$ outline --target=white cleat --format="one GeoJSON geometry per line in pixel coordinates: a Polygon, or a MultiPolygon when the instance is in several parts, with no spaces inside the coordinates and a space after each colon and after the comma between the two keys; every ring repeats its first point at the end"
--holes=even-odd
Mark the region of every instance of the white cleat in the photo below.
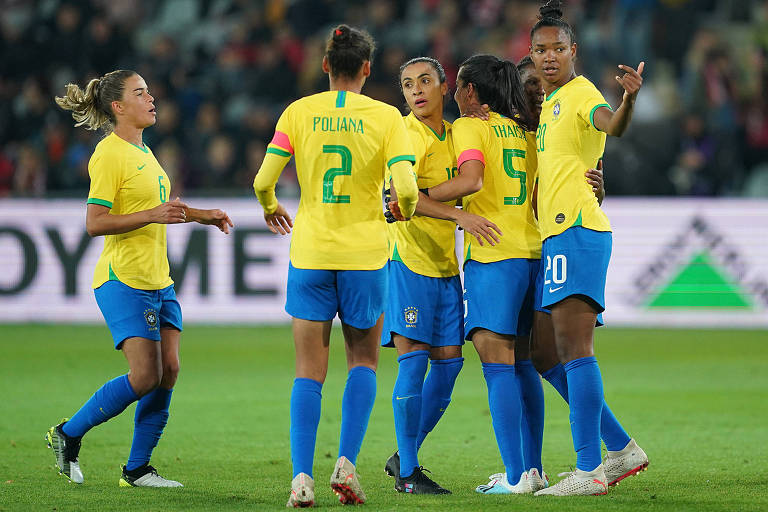
{"type": "Polygon", "coordinates": [[[620,451],[608,451],[602,462],[605,469],[606,478],[609,486],[615,486],[622,480],[646,470],[649,464],[649,460],[646,454],[636,443],[634,439],[630,439],[625,448],[620,451]]]}
{"type": "Polygon", "coordinates": [[[528,472],[528,477],[532,491],[533,492],[543,489],[548,488],[549,482],[547,474],[544,471],[540,476],[537,468],[531,468],[528,472]]]}
{"type": "Polygon", "coordinates": [[[132,474],[125,469],[125,465],[122,465],[122,475],[119,481],[119,487],[141,487],[162,488],[183,487],[183,485],[179,482],[159,476],[155,468],[149,465],[145,465],[142,469],[142,474],[138,476],[132,474]]]}
{"type": "Polygon", "coordinates": [[[519,480],[515,485],[511,485],[507,479],[507,473],[497,473],[490,476],[488,484],[483,484],[476,487],[476,492],[483,494],[528,494],[533,492],[530,483],[527,472],[522,472],[519,480]]]}
{"type": "Polygon", "coordinates": [[[291,485],[291,494],[287,503],[286,506],[290,508],[301,508],[314,506],[314,482],[312,478],[305,473],[300,473],[293,478],[291,485]]]}
{"type": "Polygon", "coordinates": [[[607,488],[604,468],[601,463],[595,470],[588,472],[577,469],[572,472],[561,473],[557,476],[565,476],[567,477],[552,486],[538,491],[533,494],[536,496],[542,496],[546,495],[557,496],[592,495],[603,495],[607,494],[607,488]]]}
{"type": "Polygon", "coordinates": [[[346,457],[342,456],[337,461],[330,479],[330,485],[334,493],[338,496],[339,500],[342,504],[361,504],[365,502],[366,498],[361,486],[354,466],[346,457]]]}
{"type": "Polygon", "coordinates": [[[82,484],[84,480],[82,472],[79,465],[79,452],[81,444],[81,438],[77,438],[68,436],[63,432],[62,427],[68,419],[63,419],[61,423],[50,428],[46,433],[45,438],[47,446],[52,449],[55,457],[56,468],[58,469],[59,473],[65,476],[71,481],[78,484],[82,484]]]}

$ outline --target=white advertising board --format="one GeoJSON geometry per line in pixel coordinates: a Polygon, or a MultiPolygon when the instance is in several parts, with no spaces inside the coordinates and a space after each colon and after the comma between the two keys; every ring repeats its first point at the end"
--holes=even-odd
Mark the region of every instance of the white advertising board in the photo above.
{"type": "MultiPolygon", "coordinates": [[[[604,206],[614,229],[613,252],[607,283],[605,321],[609,325],[715,327],[768,327],[768,201],[737,200],[608,198],[604,206]]],[[[237,226],[228,237],[214,228],[192,224],[168,227],[169,257],[186,323],[264,323],[285,322],[290,319],[283,310],[290,238],[277,236],[266,230],[257,200],[225,198],[190,200],[196,208],[225,208],[237,226]]],[[[103,238],[89,238],[84,229],[85,206],[81,200],[0,200],[0,322],[93,322],[102,320],[91,290],[92,271],[103,244],[103,238]]],[[[290,212],[296,212],[296,201],[285,203],[290,212]]]]}

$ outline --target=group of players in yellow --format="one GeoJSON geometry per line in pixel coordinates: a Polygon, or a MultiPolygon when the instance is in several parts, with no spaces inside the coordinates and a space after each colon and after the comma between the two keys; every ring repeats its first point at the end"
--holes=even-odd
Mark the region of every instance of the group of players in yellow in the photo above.
{"type": "MultiPolygon", "coordinates": [[[[276,234],[292,234],[286,310],[292,317],[297,369],[290,401],[293,477],[288,507],[314,505],[313,463],[323,384],[327,373],[331,325],[337,314],[342,323],[349,372],[342,401],[341,444],[329,484],[344,505],[366,501],[355,467],[376,394],[376,372],[380,345],[397,348],[399,368],[392,399],[398,449],[384,465],[400,493],[450,494],[426,475],[418,460],[419,447],[447,409],[456,379],[463,365],[462,344],[471,340],[481,359],[495,435],[504,469],[476,488],[480,494],[605,495],[608,487],[647,468],[648,457],[618,422],[603,399],[602,381],[591,343],[595,326],[603,323],[605,277],[611,250],[611,227],[600,206],[604,194],[600,161],[607,134],[620,136],[628,126],[644,67],[618,66],[625,74],[615,77],[626,92],[615,112],[587,79],[574,73],[576,43],[557,0],[542,6],[539,22],[531,29],[531,53],[517,65],[490,55],[475,55],[460,65],[454,97],[462,116],[452,124],[442,119],[447,83],[441,63],[429,57],[414,58],[401,66],[399,83],[410,112],[404,119],[395,108],[360,94],[371,67],[374,42],[366,32],[340,24],[329,37],[322,67],[329,76],[330,90],[296,100],[282,113],[253,186],[269,229],[276,234]],[[552,486],[542,468],[544,401],[540,375],[550,382],[569,404],[577,468],[552,486]],[[274,192],[281,171],[293,156],[302,193],[295,223],[274,192]],[[462,286],[455,244],[456,225],[464,230],[462,286]],[[382,189],[387,188],[387,214],[381,215],[382,189]],[[601,438],[608,452],[601,458],[601,438]]],[[[82,435],[138,400],[133,445],[119,481],[122,486],[179,487],[180,483],[160,476],[148,462],[167,421],[171,392],[177,376],[181,313],[168,272],[165,224],[196,221],[228,232],[233,223],[222,210],[197,210],[168,197],[170,182],[140,134],[155,121],[154,102],[142,77],[131,71],[115,71],[91,82],[84,92],[72,84],[58,103],[89,129],[106,128],[109,135],[99,143],[89,164],[88,233],[107,236],[92,286],[117,348],[125,353],[131,372],[106,383],[73,415],[45,433],[60,472],[78,484],[84,481],[78,458],[82,435]]]]}

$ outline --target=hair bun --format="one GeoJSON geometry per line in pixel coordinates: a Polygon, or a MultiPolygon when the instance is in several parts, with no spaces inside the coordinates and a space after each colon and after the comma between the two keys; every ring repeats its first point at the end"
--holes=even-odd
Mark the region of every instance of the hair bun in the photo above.
{"type": "Polygon", "coordinates": [[[562,2],[561,0],[550,0],[539,9],[540,15],[540,19],[547,18],[556,19],[560,19],[563,17],[562,2]]]}
{"type": "Polygon", "coordinates": [[[347,25],[340,25],[333,30],[332,38],[335,43],[341,43],[346,41],[349,39],[351,31],[347,25]]]}

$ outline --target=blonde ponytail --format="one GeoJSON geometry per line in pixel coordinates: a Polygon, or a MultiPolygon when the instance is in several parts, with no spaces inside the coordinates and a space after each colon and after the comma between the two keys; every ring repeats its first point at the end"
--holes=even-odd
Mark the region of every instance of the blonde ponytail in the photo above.
{"type": "Polygon", "coordinates": [[[107,133],[111,132],[114,128],[115,118],[112,111],[111,102],[122,100],[125,80],[129,77],[134,75],[135,71],[125,70],[117,70],[106,74],[100,78],[90,80],[85,89],[81,89],[77,84],[70,83],[66,85],[66,92],[64,96],[54,98],[56,102],[62,109],[72,112],[72,117],[76,122],[75,127],[83,126],[89,130],[97,130],[101,128],[107,133]]]}

